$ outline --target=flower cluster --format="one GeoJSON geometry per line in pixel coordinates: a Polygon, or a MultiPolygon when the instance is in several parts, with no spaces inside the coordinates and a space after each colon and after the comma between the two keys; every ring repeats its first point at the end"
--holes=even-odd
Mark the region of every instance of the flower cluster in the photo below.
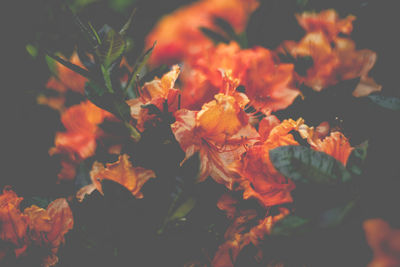
{"type": "MultiPolygon", "coordinates": [[[[215,188],[222,188],[215,205],[227,222],[223,235],[214,244],[215,250],[206,252],[210,267],[233,267],[246,246],[256,247],[254,259],[261,263],[266,252],[261,246],[270,236],[289,235],[305,225],[319,229],[341,223],[346,214],[358,200],[358,196],[343,194],[343,202],[334,200],[308,217],[297,205],[295,192],[307,188],[337,192],[352,192],[362,173],[361,167],[365,159],[366,147],[355,145],[341,126],[333,125],[332,118],[321,119],[313,126],[306,125],[306,116],[287,117],[284,112],[296,101],[300,102],[307,98],[302,89],[307,86],[316,96],[327,88],[347,80],[359,79],[358,86],[350,89],[355,97],[364,97],[382,89],[368,74],[376,62],[376,53],[367,49],[357,50],[354,41],[350,39],[355,16],[340,18],[334,9],[297,14],[296,19],[306,33],[299,41],[285,40],[274,50],[260,46],[249,47],[240,41],[250,16],[261,4],[255,0],[201,0],[163,17],[146,38],[147,51],[131,67],[124,55],[128,43],[124,42],[125,26],[119,33],[107,26],[98,32],[79,23],[89,36],[98,42],[89,51],[74,52],[69,61],[53,55],[56,75],[48,80],[46,87],[57,92],[55,97],[38,96],[37,102],[58,110],[64,130],[55,133],[54,146],[49,149],[50,156],[59,155],[60,170],[57,180],[72,185],[75,205],[81,205],[89,198],[106,197],[105,180],[126,189],[135,205],[148,205],[142,199],[156,197],[150,193],[157,185],[157,181],[169,179],[159,191],[169,191],[161,196],[168,195],[169,210],[158,212],[166,217],[158,234],[187,220],[196,202],[193,188],[208,179],[215,188]],[[190,190],[180,189],[170,193],[170,184],[180,184],[180,171],[194,159],[198,157],[196,178],[185,180],[190,190]],[[182,158],[170,153],[175,166],[159,167],[162,163],[154,163],[165,147],[174,147],[181,152],[182,158]],[[79,94],[80,102],[68,106],[68,91],[79,94]],[[225,42],[218,42],[205,34],[210,32],[224,38],[234,37],[225,42]],[[169,64],[169,70],[154,76],[160,64],[169,64]],[[307,62],[305,69],[298,69],[299,62],[307,62]],[[81,166],[88,166],[90,170],[82,174],[81,166]]],[[[66,198],[55,199],[46,209],[34,205],[20,211],[21,198],[7,187],[0,196],[0,239],[13,247],[13,252],[0,250],[0,261],[11,252],[18,258],[28,255],[34,246],[44,251],[43,266],[54,266],[58,261],[57,253],[66,233],[74,227],[73,215],[66,198]]],[[[366,221],[364,225],[368,242],[375,253],[371,266],[393,266],[399,263],[397,241],[397,232],[381,221],[366,221]],[[376,228],[385,229],[385,236],[378,235],[376,228]],[[383,248],[382,242],[388,242],[389,252],[383,248]]],[[[137,219],[153,210],[141,208],[137,219]]]]}
{"type": "MultiPolygon", "coordinates": [[[[23,212],[20,209],[20,204],[23,199],[22,197],[18,197],[16,193],[9,188],[5,188],[0,196],[0,210],[1,228],[0,235],[2,240],[11,243],[16,257],[26,256],[27,254],[36,252],[31,247],[38,247],[42,250],[43,257],[42,262],[43,266],[54,266],[58,261],[57,253],[60,246],[64,241],[64,237],[67,232],[73,228],[73,215],[66,199],[62,198],[57,199],[50,203],[46,210],[35,205],[25,208],[23,212]]],[[[1,251],[1,256],[0,260],[7,255],[8,251],[1,251]]]]}

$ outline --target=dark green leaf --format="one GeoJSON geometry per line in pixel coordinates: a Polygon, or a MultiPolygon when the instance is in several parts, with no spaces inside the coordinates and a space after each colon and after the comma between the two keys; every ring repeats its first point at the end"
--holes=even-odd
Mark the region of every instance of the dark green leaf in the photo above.
{"type": "Polygon", "coordinates": [[[338,225],[343,221],[345,217],[355,206],[355,201],[351,201],[344,206],[342,206],[330,209],[326,211],[321,214],[318,220],[318,226],[323,228],[330,227],[334,227],[338,225]]]}
{"type": "Polygon", "coordinates": [[[127,122],[131,119],[130,112],[130,108],[124,100],[116,95],[111,93],[105,88],[96,84],[96,83],[90,81],[85,84],[85,92],[88,99],[101,108],[106,110],[112,113],[122,120],[127,122]]]}
{"type": "Polygon", "coordinates": [[[351,173],[338,161],[336,159],[325,153],[313,150],[303,146],[283,146],[274,149],[269,152],[271,161],[277,170],[282,173],[285,177],[289,178],[296,182],[320,184],[324,184],[328,185],[333,184],[337,184],[351,180],[351,173]]]}
{"type": "Polygon", "coordinates": [[[243,32],[240,34],[236,33],[235,29],[232,26],[229,22],[224,19],[220,17],[215,17],[214,20],[214,24],[222,30],[223,30],[226,35],[232,40],[237,42],[240,46],[242,48],[247,48],[247,39],[246,34],[247,33],[243,32]]]}
{"type": "Polygon", "coordinates": [[[90,79],[90,73],[86,70],[72,63],[61,58],[49,52],[47,52],[47,55],[60,63],[66,67],[89,79],[90,79]]]}
{"type": "Polygon", "coordinates": [[[186,216],[194,207],[196,203],[196,200],[192,197],[191,197],[188,199],[176,209],[174,213],[169,217],[168,216],[167,222],[168,222],[180,219],[186,216]]]}
{"type": "Polygon", "coordinates": [[[83,23],[79,17],[70,10],[69,11],[69,12],[73,19],[75,23],[78,27],[85,38],[92,48],[96,48],[99,44],[97,39],[92,30],[83,23]]]}
{"type": "Polygon", "coordinates": [[[367,155],[368,143],[368,141],[366,141],[354,148],[349,157],[347,162],[346,167],[351,173],[357,175],[361,175],[362,173],[362,167],[367,155]]]}
{"type": "Polygon", "coordinates": [[[125,23],[119,32],[122,36],[124,36],[129,28],[132,22],[134,16],[136,12],[136,7],[132,12],[126,23],[125,23]]]}
{"type": "Polygon", "coordinates": [[[310,220],[297,216],[293,215],[289,215],[276,223],[277,224],[273,227],[271,231],[271,235],[288,236],[295,234],[299,234],[303,233],[308,230],[309,226],[310,220]]]}
{"type": "Polygon", "coordinates": [[[372,94],[368,96],[367,96],[371,101],[380,106],[384,108],[396,111],[399,111],[400,109],[400,98],[395,97],[385,96],[377,94],[372,94]]]}
{"type": "Polygon", "coordinates": [[[141,70],[145,65],[150,57],[154,48],[156,44],[156,42],[154,42],[152,47],[150,48],[143,54],[137,59],[133,67],[133,70],[129,77],[128,82],[125,88],[125,92],[129,92],[127,91],[134,86],[134,82],[136,81],[137,76],[141,70]]]}
{"type": "Polygon", "coordinates": [[[214,24],[224,31],[227,35],[228,36],[233,40],[237,40],[237,36],[238,37],[234,29],[229,22],[224,19],[220,17],[215,17],[214,20],[214,24]]]}
{"type": "Polygon", "coordinates": [[[229,44],[229,40],[220,34],[210,29],[204,27],[200,27],[199,29],[203,34],[214,42],[214,44],[223,43],[229,44]]]}
{"type": "Polygon", "coordinates": [[[125,42],[123,36],[108,26],[106,24],[101,30],[102,35],[101,38],[101,43],[96,50],[96,54],[97,54],[102,64],[107,68],[114,62],[120,58],[124,52],[126,47],[125,42]]]}

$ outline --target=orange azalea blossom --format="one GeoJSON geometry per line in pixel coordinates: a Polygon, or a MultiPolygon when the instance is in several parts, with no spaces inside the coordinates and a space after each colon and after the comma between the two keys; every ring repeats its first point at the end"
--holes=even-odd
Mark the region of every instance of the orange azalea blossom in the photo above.
{"type": "Polygon", "coordinates": [[[17,196],[17,194],[8,187],[3,189],[3,194],[0,195],[0,237],[3,241],[12,242],[15,246],[15,252],[17,256],[25,251],[26,247],[26,237],[28,222],[28,217],[20,212],[19,206],[23,198],[17,196]]]}
{"type": "Polygon", "coordinates": [[[321,13],[309,12],[305,12],[301,14],[296,14],[296,18],[300,26],[307,32],[315,32],[320,31],[331,40],[335,39],[339,33],[348,34],[352,33],[353,27],[352,23],[357,17],[350,15],[344,19],[340,19],[337,13],[334,9],[329,9],[319,12],[321,13]]]}
{"type": "Polygon", "coordinates": [[[190,5],[181,8],[161,19],[149,35],[146,40],[147,47],[151,47],[156,40],[157,43],[149,61],[151,65],[156,65],[164,63],[171,64],[192,56],[208,48],[213,46],[213,42],[204,35],[198,28],[205,27],[211,29],[216,30],[213,21],[214,17],[219,17],[224,19],[230,23],[237,32],[242,32],[245,28],[249,16],[258,6],[258,0],[201,0],[190,5]]]}
{"type": "MultiPolygon", "coordinates": [[[[270,234],[273,226],[280,220],[289,214],[289,210],[285,208],[279,208],[277,215],[268,215],[261,219],[260,219],[255,210],[240,210],[237,206],[239,200],[234,198],[228,194],[224,194],[219,200],[217,205],[222,210],[226,211],[228,217],[234,221],[232,223],[228,228],[224,236],[226,242],[220,245],[213,259],[212,264],[213,267],[233,267],[237,257],[242,249],[247,245],[251,243],[257,247],[262,239],[263,240],[266,235],[270,234]],[[255,224],[255,226],[249,226],[255,224]]],[[[260,249],[256,256],[258,257],[262,257],[262,253],[260,249]]]]}
{"type": "Polygon", "coordinates": [[[64,237],[67,232],[73,228],[73,217],[72,212],[65,198],[61,198],[55,200],[50,203],[46,210],[38,207],[34,205],[24,210],[24,214],[28,217],[29,225],[29,234],[31,242],[41,247],[48,247],[49,253],[45,259],[43,259],[43,266],[47,267],[55,265],[58,261],[57,253],[60,246],[65,241],[64,237]]]}
{"type": "Polygon", "coordinates": [[[352,149],[346,137],[341,132],[333,132],[327,137],[326,123],[322,124],[315,130],[311,127],[306,126],[303,119],[299,119],[295,121],[291,119],[285,120],[281,123],[275,116],[268,116],[261,121],[259,125],[260,141],[248,149],[236,166],[244,178],[241,185],[244,190],[244,199],[252,198],[256,198],[266,207],[268,207],[292,202],[291,191],[295,188],[295,184],[289,179],[287,179],[276,170],[269,158],[269,151],[280,146],[293,145],[299,145],[290,132],[293,131],[298,131],[303,138],[307,139],[312,149],[327,153],[345,165],[352,149]]]}
{"type": "Polygon", "coordinates": [[[214,180],[225,185],[231,190],[239,177],[237,173],[231,170],[230,165],[238,159],[240,155],[245,151],[245,146],[252,144],[258,135],[254,128],[248,122],[248,115],[241,109],[249,101],[245,101],[242,94],[240,97],[221,94],[217,94],[213,100],[203,105],[201,111],[193,111],[182,109],[175,113],[176,122],[171,125],[172,130],[181,147],[186,153],[185,159],[182,163],[196,152],[199,152],[200,162],[200,171],[198,179],[202,181],[210,175],[214,180]]]}
{"type": "Polygon", "coordinates": [[[269,158],[269,150],[273,149],[280,146],[291,145],[299,145],[290,132],[296,129],[305,122],[301,119],[296,121],[289,119],[280,123],[276,117],[271,116],[261,120],[259,127],[262,138],[266,141],[258,143],[250,148],[242,157],[240,165],[242,176],[246,178],[242,181],[242,186],[245,190],[243,195],[244,199],[252,198],[256,198],[266,207],[292,202],[292,198],[290,192],[295,188],[295,184],[289,179],[287,179],[275,169],[269,158]]]}
{"type": "Polygon", "coordinates": [[[369,263],[368,267],[393,267],[400,266],[400,229],[393,229],[386,221],[376,218],[378,219],[371,219],[364,221],[363,226],[366,236],[367,241],[369,245],[373,251],[373,260],[369,263]]]}
{"type": "Polygon", "coordinates": [[[33,205],[25,209],[23,213],[20,211],[19,206],[23,198],[18,196],[11,190],[7,186],[0,197],[0,236],[2,240],[11,242],[16,246],[15,253],[17,257],[21,256],[29,246],[33,244],[48,251],[48,255],[43,260],[43,266],[47,267],[55,265],[58,261],[56,254],[60,246],[64,241],[64,235],[73,228],[73,219],[72,212],[67,202],[64,198],[57,199],[50,203],[46,210],[33,205]]]}
{"type": "Polygon", "coordinates": [[[168,112],[174,113],[178,109],[179,95],[179,90],[173,88],[181,70],[178,65],[174,65],[170,71],[162,76],[162,78],[160,79],[156,77],[153,81],[145,83],[143,87],[140,90],[140,95],[138,98],[129,100],[127,102],[131,109],[131,117],[137,120],[136,126],[140,131],[144,131],[144,124],[149,121],[154,120],[157,116],[153,114],[149,114],[149,110],[147,108],[143,108],[142,106],[151,104],[156,106],[160,111],[165,111],[163,106],[166,100],[168,107],[168,112]]]}
{"type": "Polygon", "coordinates": [[[375,83],[372,78],[367,77],[368,73],[375,63],[376,59],[376,53],[368,49],[356,50],[354,42],[348,38],[338,37],[338,33],[350,34],[352,30],[352,21],[356,18],[349,15],[346,19],[340,20],[337,14],[334,10],[327,10],[318,14],[314,13],[305,13],[297,16],[299,23],[307,32],[305,36],[297,43],[293,41],[285,41],[277,51],[284,52],[289,52],[294,58],[311,57],[313,61],[313,66],[308,69],[305,77],[299,77],[299,81],[312,88],[317,91],[336,84],[341,81],[361,77],[361,82],[353,93],[356,97],[368,95],[373,92],[381,90],[381,86],[375,83]]]}
{"type": "Polygon", "coordinates": [[[143,195],[140,191],[143,185],[151,178],[155,178],[156,176],[152,170],[148,170],[141,167],[133,167],[129,159],[129,155],[124,154],[120,155],[118,161],[113,163],[107,163],[105,168],[103,163],[95,162],[90,173],[92,184],[84,187],[79,190],[76,196],[77,196],[78,200],[82,201],[86,194],[90,194],[96,189],[103,194],[101,183],[102,180],[106,179],[111,180],[120,184],[130,191],[134,197],[139,198],[143,198],[143,195]]]}
{"type": "MultiPolygon", "coordinates": [[[[84,89],[87,79],[76,72],[66,67],[59,62],[55,61],[55,66],[57,74],[57,77],[51,77],[48,81],[46,85],[47,88],[56,90],[61,93],[67,92],[65,91],[70,90],[83,94],[84,93],[84,89]]],[[[72,63],[82,68],[85,68],[81,62],[80,62],[78,54],[74,52],[69,60],[72,63]]]]}
{"type": "Polygon", "coordinates": [[[63,168],[59,175],[59,179],[71,179],[75,177],[74,165],[84,159],[93,156],[96,148],[96,139],[102,136],[102,132],[98,125],[100,124],[107,118],[114,118],[112,114],[96,106],[89,101],[86,101],[69,108],[61,115],[61,120],[67,132],[57,132],[55,139],[55,146],[49,150],[50,155],[59,154],[65,155],[62,165],[63,168]]]}
{"type": "Polygon", "coordinates": [[[184,107],[192,109],[197,109],[204,103],[211,100],[214,94],[221,91],[224,76],[220,74],[221,70],[229,74],[233,79],[237,79],[237,83],[244,86],[246,94],[250,100],[250,104],[256,109],[265,113],[285,108],[290,105],[300,92],[294,86],[294,64],[282,64],[274,53],[267,49],[261,47],[257,47],[241,50],[237,43],[231,42],[229,45],[225,44],[219,44],[218,46],[209,48],[202,53],[190,59],[183,73],[182,78],[184,86],[182,96],[182,102],[184,107]]]}

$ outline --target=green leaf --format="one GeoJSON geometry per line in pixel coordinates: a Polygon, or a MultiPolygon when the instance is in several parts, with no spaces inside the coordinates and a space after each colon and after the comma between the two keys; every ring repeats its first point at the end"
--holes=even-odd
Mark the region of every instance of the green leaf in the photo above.
{"type": "Polygon", "coordinates": [[[96,54],[97,54],[102,64],[107,68],[113,63],[121,57],[125,50],[126,46],[125,41],[122,35],[117,32],[107,25],[105,25],[101,30],[102,34],[101,43],[96,50],[96,54]]]}
{"type": "Polygon", "coordinates": [[[123,12],[128,8],[137,2],[137,0],[110,0],[108,1],[111,8],[118,12],[123,12]]]}
{"type": "Polygon", "coordinates": [[[338,184],[351,180],[351,173],[338,161],[336,159],[325,153],[313,150],[303,146],[283,146],[274,149],[269,152],[271,162],[272,162],[276,169],[286,177],[291,179],[296,182],[331,185],[338,184]]]}
{"type": "Polygon", "coordinates": [[[122,120],[128,123],[131,118],[130,115],[130,108],[123,99],[112,93],[111,93],[105,88],[91,81],[88,81],[85,86],[85,93],[89,100],[93,102],[93,103],[101,108],[106,110],[112,113],[122,120]]]}
{"type": "Polygon", "coordinates": [[[380,106],[381,107],[395,111],[399,111],[400,109],[400,98],[395,97],[385,96],[377,94],[372,94],[367,96],[372,102],[380,106]]]}
{"type": "Polygon", "coordinates": [[[280,236],[290,236],[294,234],[300,234],[306,232],[309,228],[309,226],[310,220],[294,215],[289,215],[276,223],[273,227],[271,231],[271,235],[280,236]]]}
{"type": "Polygon", "coordinates": [[[355,201],[352,201],[343,206],[333,208],[328,210],[324,212],[319,216],[317,225],[322,228],[333,227],[338,226],[355,206],[355,201]]]}
{"type": "Polygon", "coordinates": [[[215,17],[214,20],[214,24],[224,31],[227,35],[228,36],[233,40],[237,40],[237,36],[236,32],[229,22],[224,19],[220,17],[215,17]]]}
{"type": "Polygon", "coordinates": [[[220,34],[210,29],[204,27],[200,27],[199,30],[207,37],[213,41],[215,45],[219,43],[223,43],[228,44],[229,42],[229,40],[220,34]]]}
{"type": "Polygon", "coordinates": [[[167,219],[167,223],[168,222],[180,219],[185,217],[194,207],[196,203],[196,200],[192,197],[191,197],[187,200],[177,208],[173,214],[167,219]]]}
{"type": "Polygon", "coordinates": [[[34,58],[36,58],[38,54],[38,50],[35,46],[31,44],[27,44],[26,47],[26,51],[34,58]]]}
{"type": "Polygon", "coordinates": [[[156,42],[154,42],[152,47],[150,48],[143,54],[137,59],[133,67],[133,70],[128,79],[128,82],[126,86],[124,91],[128,94],[128,91],[134,86],[134,82],[136,81],[137,76],[141,70],[145,65],[149,59],[153,51],[156,44],[156,42]]]}
{"type": "Polygon", "coordinates": [[[352,174],[357,175],[361,175],[362,173],[362,167],[367,155],[368,143],[368,141],[366,141],[354,148],[349,157],[347,162],[346,167],[352,174]]]}
{"type": "Polygon", "coordinates": [[[134,9],[133,9],[130,16],[129,17],[127,21],[123,26],[119,32],[119,35],[120,33],[123,37],[125,35],[131,24],[134,16],[136,12],[136,8],[134,9]]]}
{"type": "Polygon", "coordinates": [[[224,19],[220,17],[215,17],[214,20],[214,24],[222,30],[230,39],[235,41],[239,44],[241,48],[247,48],[247,39],[245,31],[240,34],[236,33],[235,29],[232,26],[229,22],[224,19]]]}
{"type": "Polygon", "coordinates": [[[55,55],[48,51],[46,52],[48,56],[57,61],[66,67],[83,76],[89,79],[91,78],[90,75],[90,74],[87,70],[80,67],[79,66],[72,63],[63,59],[60,57],[55,55]]]}

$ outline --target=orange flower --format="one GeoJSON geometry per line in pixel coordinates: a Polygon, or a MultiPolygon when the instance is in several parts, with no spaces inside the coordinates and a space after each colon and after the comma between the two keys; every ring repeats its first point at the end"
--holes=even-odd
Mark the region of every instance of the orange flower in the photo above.
{"type": "Polygon", "coordinates": [[[16,193],[7,187],[3,189],[3,194],[0,195],[0,238],[5,241],[11,242],[15,245],[16,249],[23,248],[20,252],[21,254],[24,249],[25,251],[26,233],[28,224],[27,223],[27,217],[20,212],[19,205],[23,199],[22,197],[18,197],[16,193]]]}
{"type": "Polygon", "coordinates": [[[182,99],[183,106],[187,108],[197,108],[205,102],[212,99],[213,93],[220,92],[224,84],[224,75],[221,75],[221,69],[233,79],[237,79],[237,85],[243,85],[252,106],[258,110],[266,113],[285,108],[290,105],[300,92],[294,86],[293,82],[294,68],[294,64],[285,64],[279,63],[278,58],[269,50],[261,47],[257,47],[250,49],[241,50],[237,43],[231,42],[229,45],[223,44],[207,49],[202,53],[188,60],[188,64],[184,70],[182,78],[184,86],[183,90],[182,99]]]}
{"type": "Polygon", "coordinates": [[[142,187],[150,178],[154,178],[156,177],[155,173],[151,170],[147,170],[141,167],[133,167],[129,159],[129,155],[124,154],[119,157],[118,162],[110,163],[106,164],[106,167],[102,164],[98,162],[95,162],[90,173],[92,184],[81,188],[77,194],[77,197],[81,202],[86,194],[89,194],[96,189],[103,194],[101,183],[102,180],[105,179],[111,180],[120,184],[126,188],[137,198],[143,198],[143,195],[140,191],[142,187]]]}
{"type": "MultiPolygon", "coordinates": [[[[83,94],[84,92],[84,87],[87,79],[74,71],[66,67],[59,62],[55,61],[55,66],[57,74],[57,77],[51,77],[48,81],[46,85],[47,88],[56,90],[61,93],[67,92],[65,91],[70,90],[83,94]]],[[[84,67],[80,61],[78,55],[75,51],[71,56],[69,61],[74,64],[84,68],[84,67]]]]}
{"type": "Polygon", "coordinates": [[[84,159],[90,157],[94,154],[96,147],[96,140],[103,134],[98,125],[103,122],[105,118],[113,118],[113,115],[106,111],[96,106],[89,101],[86,101],[67,109],[61,116],[61,120],[67,132],[57,132],[55,139],[55,146],[49,150],[50,155],[61,154],[65,155],[62,165],[63,169],[59,175],[59,179],[72,179],[75,173],[72,166],[84,159]]]}
{"type": "Polygon", "coordinates": [[[238,32],[242,32],[245,28],[249,16],[258,6],[258,0],[201,0],[188,6],[183,7],[168,15],[161,19],[153,30],[149,35],[146,40],[147,47],[150,47],[157,40],[157,44],[150,59],[150,63],[153,65],[164,63],[170,64],[175,63],[185,58],[190,57],[214,45],[207,37],[199,30],[200,26],[216,30],[213,24],[213,17],[220,17],[228,21],[234,28],[238,32]]]}
{"type": "Polygon", "coordinates": [[[319,92],[326,87],[334,85],[341,81],[361,77],[361,83],[353,93],[356,96],[364,96],[376,91],[381,91],[381,86],[375,83],[371,78],[367,77],[368,73],[375,63],[376,59],[376,53],[368,49],[356,50],[354,42],[348,38],[338,37],[339,33],[350,34],[352,30],[352,21],[356,18],[349,15],[346,19],[340,20],[337,14],[334,10],[327,10],[318,14],[314,13],[305,13],[297,16],[299,23],[307,32],[305,36],[297,43],[290,41],[285,41],[278,51],[288,51],[294,58],[305,57],[311,57],[313,61],[313,66],[308,69],[305,77],[300,77],[299,81],[319,92]]]}
{"type": "Polygon", "coordinates": [[[160,79],[156,77],[153,81],[145,83],[143,87],[140,90],[140,95],[138,98],[129,100],[127,102],[131,109],[131,116],[138,121],[136,126],[139,130],[144,131],[144,124],[149,121],[155,119],[156,115],[150,114],[148,109],[141,107],[144,105],[154,104],[160,111],[163,111],[163,106],[165,101],[167,101],[168,107],[168,112],[174,113],[178,108],[178,97],[179,91],[176,89],[174,89],[175,83],[180,73],[180,69],[178,65],[174,65],[170,71],[162,76],[162,78],[160,79]]]}
{"type": "Polygon", "coordinates": [[[266,207],[292,202],[292,198],[290,192],[295,188],[295,184],[290,180],[287,179],[275,169],[269,158],[269,150],[273,149],[280,146],[289,145],[298,145],[297,141],[295,141],[290,131],[295,130],[303,123],[302,118],[296,121],[292,120],[286,120],[276,126],[277,119],[273,117],[266,117],[261,124],[262,131],[265,141],[257,144],[251,147],[242,158],[241,163],[241,175],[246,178],[242,183],[244,190],[244,199],[255,197],[266,207]],[[276,125],[269,131],[264,128],[270,127],[276,125]],[[270,125],[271,121],[274,124],[270,125]]]}
{"type": "Polygon", "coordinates": [[[391,267],[400,266],[400,229],[392,229],[388,223],[381,219],[370,219],[363,222],[363,226],[366,236],[367,241],[369,245],[373,251],[373,260],[369,263],[368,267],[391,267]]]}
{"type": "Polygon", "coordinates": [[[344,165],[346,165],[348,159],[353,149],[350,144],[348,140],[341,132],[335,131],[329,133],[329,125],[326,125],[326,122],[322,123],[315,129],[304,124],[299,127],[299,132],[302,137],[307,139],[307,141],[313,149],[323,152],[333,157],[344,165]]]}
{"type": "Polygon", "coordinates": [[[175,137],[186,154],[185,160],[192,156],[195,152],[199,152],[200,160],[200,167],[199,180],[201,181],[205,179],[210,175],[216,182],[225,184],[228,188],[232,188],[239,176],[236,172],[231,170],[230,165],[234,162],[239,159],[240,154],[245,151],[245,146],[251,144],[258,135],[254,128],[249,124],[247,114],[241,109],[246,102],[242,100],[238,103],[239,97],[221,94],[217,94],[213,100],[203,105],[201,111],[191,111],[184,109],[175,112],[176,122],[170,125],[175,137]]]}
{"type": "Polygon", "coordinates": [[[352,23],[357,17],[350,15],[344,19],[340,19],[336,11],[332,9],[328,10],[324,10],[319,13],[311,12],[305,12],[301,14],[297,14],[296,17],[299,24],[307,32],[315,32],[320,31],[331,40],[338,36],[339,33],[348,34],[352,33],[353,27],[352,23]]]}
{"type": "Polygon", "coordinates": [[[316,150],[323,152],[333,157],[345,165],[350,154],[353,149],[348,140],[341,132],[333,132],[328,136],[329,127],[324,123],[319,126],[315,129],[304,124],[303,118],[296,121],[291,119],[285,120],[281,123],[275,116],[268,116],[260,122],[259,127],[260,141],[248,149],[246,153],[242,156],[241,161],[236,163],[236,167],[244,178],[241,185],[244,190],[244,199],[252,198],[256,198],[266,207],[292,202],[291,191],[295,188],[295,184],[290,180],[287,179],[276,170],[269,158],[269,151],[279,146],[294,145],[299,145],[290,132],[293,131],[298,131],[301,137],[307,140],[311,147],[316,150]]]}
{"type": "MultiPolygon", "coordinates": [[[[219,247],[212,261],[212,266],[217,267],[234,267],[236,259],[238,255],[243,248],[251,243],[258,248],[261,239],[262,241],[265,235],[270,234],[272,227],[280,220],[289,214],[289,210],[285,208],[279,208],[277,214],[271,215],[262,214],[261,216],[254,210],[244,210],[240,208],[239,202],[240,201],[225,193],[219,200],[217,205],[222,210],[227,212],[228,218],[232,220],[232,224],[228,228],[224,236],[225,242],[221,245],[219,247]]],[[[259,249],[256,257],[262,257],[262,251],[259,249]]]]}
{"type": "Polygon", "coordinates": [[[43,259],[43,265],[47,267],[55,265],[58,261],[57,253],[60,246],[64,241],[64,237],[67,232],[73,228],[73,217],[72,212],[65,198],[61,198],[55,200],[50,203],[46,210],[38,207],[34,205],[24,210],[24,214],[28,217],[29,225],[29,235],[32,242],[37,245],[48,249],[49,253],[45,259],[43,259]]]}
{"type": "Polygon", "coordinates": [[[267,113],[285,108],[289,106],[299,94],[299,90],[294,85],[294,65],[279,63],[270,50],[260,47],[256,47],[250,50],[244,50],[242,57],[248,60],[247,64],[246,74],[241,84],[245,86],[247,96],[249,97],[251,105],[258,110],[267,113]]]}

